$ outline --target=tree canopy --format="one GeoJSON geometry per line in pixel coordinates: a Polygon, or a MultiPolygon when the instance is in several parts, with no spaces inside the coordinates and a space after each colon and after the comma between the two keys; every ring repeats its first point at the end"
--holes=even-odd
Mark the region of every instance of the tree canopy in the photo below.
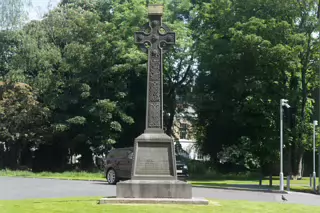
{"type": "Polygon", "coordinates": [[[148,1],[138,0],[64,0],[40,20],[23,23],[22,1],[5,1],[1,4],[0,56],[1,92],[0,107],[1,119],[0,140],[5,144],[1,151],[6,160],[5,166],[15,167],[26,164],[37,170],[66,170],[70,156],[81,154],[80,167],[84,169],[92,168],[92,154],[103,154],[113,147],[132,146],[135,137],[143,132],[145,125],[145,111],[147,71],[147,55],[139,50],[134,41],[134,33],[147,22],[147,5],[151,3],[164,3],[165,11],[163,20],[177,35],[177,44],[164,56],[164,127],[167,134],[175,138],[172,130],[176,114],[184,111],[190,106],[194,108],[197,116],[192,120],[198,148],[201,152],[210,156],[212,163],[219,168],[226,163],[240,165],[246,169],[268,172],[275,171],[274,164],[279,161],[279,103],[281,98],[288,99],[293,109],[286,111],[285,136],[286,171],[301,177],[303,157],[310,149],[311,121],[319,117],[318,91],[319,87],[319,2],[315,0],[207,0],[203,1],[183,0],[148,1]]]}

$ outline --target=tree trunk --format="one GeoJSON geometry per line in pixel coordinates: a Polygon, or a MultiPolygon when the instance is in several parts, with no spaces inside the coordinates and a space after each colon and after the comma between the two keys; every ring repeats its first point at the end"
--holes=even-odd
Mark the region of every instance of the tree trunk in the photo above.
{"type": "Polygon", "coordinates": [[[168,120],[166,124],[166,129],[165,133],[170,136],[174,135],[172,134],[172,130],[173,124],[175,114],[175,110],[173,109],[171,109],[169,113],[170,113],[170,117],[169,115],[168,120]]]}
{"type": "Polygon", "coordinates": [[[4,169],[6,168],[5,161],[6,154],[5,150],[5,146],[4,144],[0,144],[0,169],[4,169]]]}
{"type": "Polygon", "coordinates": [[[19,148],[17,142],[10,142],[11,146],[9,148],[7,154],[8,152],[8,159],[7,157],[8,161],[8,166],[10,169],[14,169],[14,170],[18,168],[20,159],[19,158],[19,148]]]}
{"type": "Polygon", "coordinates": [[[302,173],[303,165],[303,152],[302,152],[297,156],[299,156],[298,160],[297,164],[298,162],[298,164],[297,179],[301,179],[303,175],[302,173]]]}
{"type": "Polygon", "coordinates": [[[173,132],[172,129],[175,115],[176,109],[176,94],[175,89],[171,89],[173,90],[168,94],[167,109],[167,113],[169,113],[169,116],[165,116],[167,117],[165,124],[165,133],[170,136],[173,136],[173,132]]]}
{"type": "Polygon", "coordinates": [[[292,174],[292,148],[293,147],[289,146],[287,152],[287,174],[290,175],[292,174]]]}
{"type": "Polygon", "coordinates": [[[303,138],[303,134],[305,133],[306,127],[305,128],[306,122],[306,110],[308,95],[307,81],[306,77],[308,66],[310,56],[311,48],[311,33],[309,33],[308,36],[308,45],[307,50],[304,57],[302,58],[302,62],[303,66],[301,69],[301,80],[302,92],[301,97],[302,95],[301,108],[301,113],[300,117],[301,119],[302,129],[299,131],[297,139],[295,146],[295,162],[296,166],[294,171],[294,175],[298,178],[301,178],[302,176],[303,161],[304,147],[302,142],[303,138]]]}
{"type": "Polygon", "coordinates": [[[302,175],[303,163],[303,159],[304,151],[303,147],[300,147],[296,146],[295,153],[294,152],[295,156],[293,170],[294,179],[298,179],[302,178],[303,174],[302,175]]]}

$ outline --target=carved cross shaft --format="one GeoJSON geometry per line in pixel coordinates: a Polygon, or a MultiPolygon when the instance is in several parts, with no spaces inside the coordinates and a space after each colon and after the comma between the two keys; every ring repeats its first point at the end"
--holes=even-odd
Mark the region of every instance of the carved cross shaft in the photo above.
{"type": "Polygon", "coordinates": [[[147,100],[146,123],[146,131],[154,129],[163,129],[163,74],[162,76],[163,68],[163,54],[168,50],[171,45],[175,44],[175,33],[170,31],[170,30],[166,25],[162,23],[162,7],[160,11],[153,13],[149,11],[149,22],[142,28],[143,30],[135,33],[135,41],[145,53],[148,53],[148,77],[147,100]]]}

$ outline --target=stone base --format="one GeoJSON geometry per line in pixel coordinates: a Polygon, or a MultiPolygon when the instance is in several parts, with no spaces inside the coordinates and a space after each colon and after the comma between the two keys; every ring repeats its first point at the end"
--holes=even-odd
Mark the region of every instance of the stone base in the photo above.
{"type": "Polygon", "coordinates": [[[158,131],[154,130],[152,131],[148,129],[145,132],[135,139],[134,146],[134,156],[133,160],[132,169],[131,180],[177,180],[176,167],[176,160],[175,156],[174,143],[172,138],[167,135],[160,128],[158,131]]]}
{"type": "Polygon", "coordinates": [[[149,198],[147,199],[154,198],[171,198],[178,199],[180,198],[185,199],[192,199],[192,185],[182,181],[176,180],[129,180],[117,183],[116,192],[118,198],[149,198]]]}
{"type": "Polygon", "coordinates": [[[203,205],[208,205],[209,201],[203,198],[180,199],[172,198],[102,198],[101,200],[100,198],[99,204],[181,204],[186,205],[184,204],[203,205]]]}

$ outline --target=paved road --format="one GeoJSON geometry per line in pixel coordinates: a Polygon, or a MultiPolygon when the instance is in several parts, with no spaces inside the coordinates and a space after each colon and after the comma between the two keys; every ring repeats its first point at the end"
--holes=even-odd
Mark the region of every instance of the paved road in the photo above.
{"type": "MultiPolygon", "coordinates": [[[[103,197],[116,195],[116,190],[115,186],[109,185],[104,182],[80,181],[57,180],[47,179],[19,178],[17,177],[0,177],[0,200],[14,200],[36,198],[56,198],[71,197],[94,196],[99,196],[103,197]]],[[[201,197],[217,199],[238,200],[260,201],[273,202],[281,202],[281,194],[258,192],[239,191],[231,190],[214,189],[204,188],[199,188],[193,187],[193,197],[201,197]]],[[[315,195],[300,193],[292,193],[284,195],[289,201],[289,203],[296,203],[310,205],[316,205],[320,206],[320,195],[315,195]]]]}

